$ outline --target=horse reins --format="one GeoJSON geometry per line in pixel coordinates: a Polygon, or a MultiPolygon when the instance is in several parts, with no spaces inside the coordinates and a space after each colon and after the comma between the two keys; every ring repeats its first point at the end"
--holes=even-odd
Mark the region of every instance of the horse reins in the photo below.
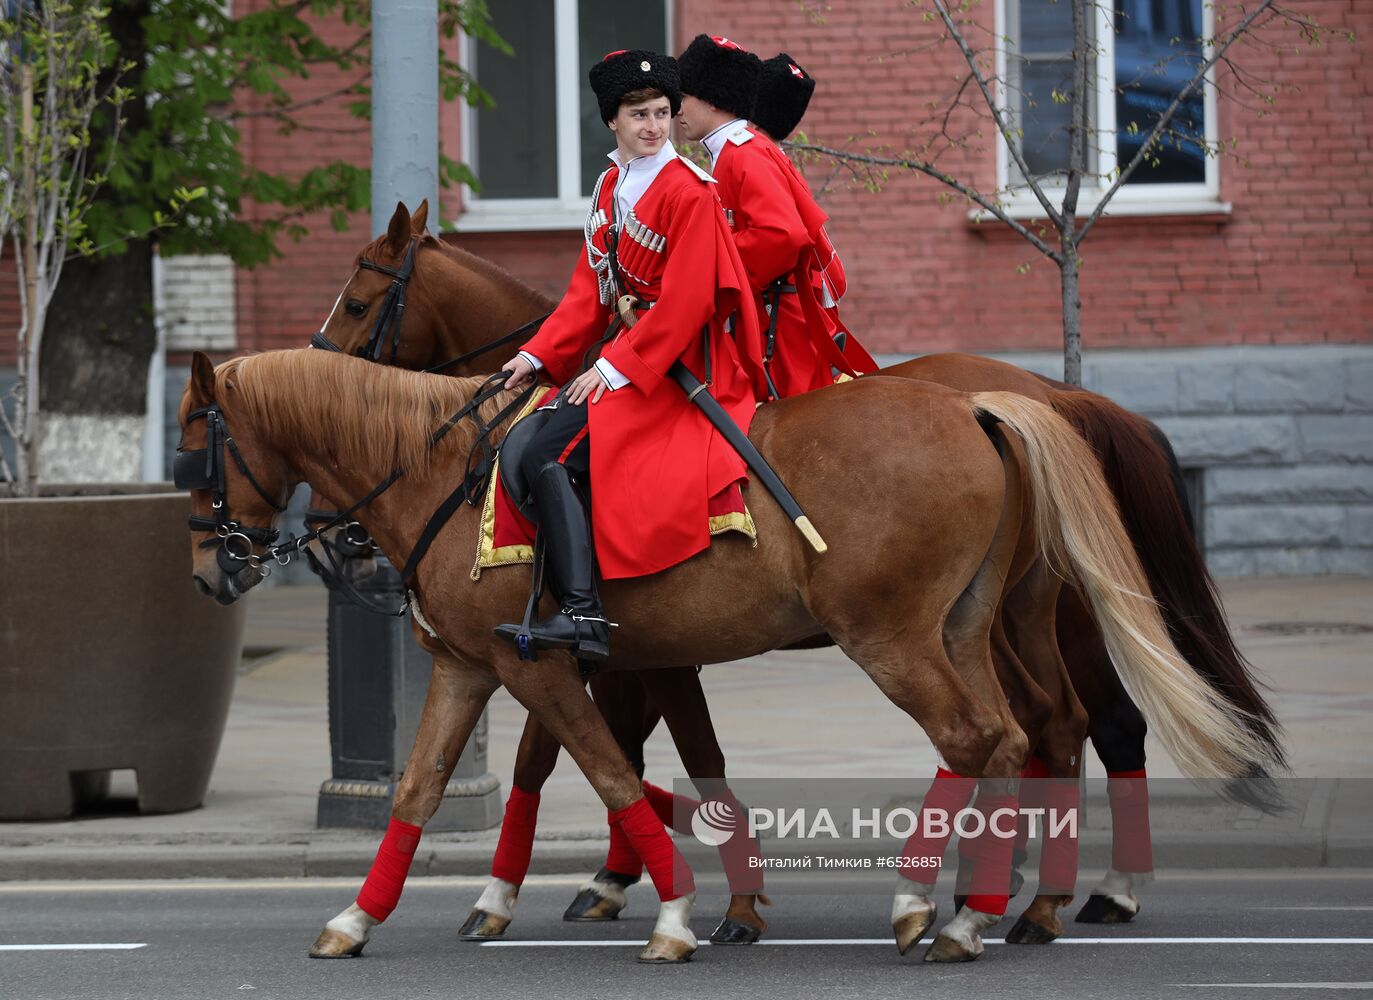
{"type": "MultiPolygon", "coordinates": [[[[270,497],[252,473],[227,428],[224,416],[216,402],[190,412],[187,423],[200,418],[207,421],[207,447],[188,451],[179,448],[174,463],[174,484],[181,490],[211,490],[213,519],[193,514],[187,519],[191,531],[213,531],[216,537],[201,543],[202,549],[220,545],[217,561],[224,571],[233,575],[250,565],[268,576],[271,561],[284,566],[310,543],[337,526],[353,523],[352,516],[385,492],[404,475],[404,469],[398,467],[350,507],[331,516],[317,511],[314,519],[325,523],[278,543],[278,529],[245,527],[233,520],[228,504],[225,453],[231,456],[239,470],[265,502],[279,514],[287,508],[270,497]],[[265,547],[262,557],[253,552],[254,544],[265,547]]],[[[431,434],[427,445],[432,449],[464,418],[470,415],[477,425],[478,443],[528,399],[537,385],[533,382],[516,392],[516,397],[485,424],[477,414],[480,407],[504,391],[505,371],[488,376],[472,399],[431,434]]],[[[472,482],[471,457],[479,445],[475,442],[469,456],[469,473],[456,491],[434,512],[402,569],[402,581],[408,584],[439,531],[460,503],[481,492],[472,482]]],[[[409,601],[397,611],[387,613],[404,614],[409,601]]],[[[478,478],[484,481],[486,472],[478,469],[478,478]]]]}

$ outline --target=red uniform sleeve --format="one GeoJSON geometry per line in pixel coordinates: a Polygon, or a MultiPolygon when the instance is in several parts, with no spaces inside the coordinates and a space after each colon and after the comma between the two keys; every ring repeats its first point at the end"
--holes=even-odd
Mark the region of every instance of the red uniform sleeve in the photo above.
{"type": "Polygon", "coordinates": [[[600,303],[598,280],[587,259],[585,248],[580,253],[570,283],[558,306],[538,331],[521,349],[541,360],[554,383],[561,385],[577,375],[587,349],[604,334],[611,317],[611,308],[600,303]]]}
{"type": "Polygon", "coordinates": [[[667,229],[666,260],[659,299],[632,329],[623,331],[601,356],[630,380],[632,386],[648,396],[660,386],[673,362],[686,353],[716,311],[717,260],[716,251],[717,224],[715,214],[720,211],[714,193],[704,184],[692,183],[683,187],[673,203],[667,229]]]}
{"type": "Polygon", "coordinates": [[[747,148],[760,140],[736,147],[728,154],[731,168],[735,175],[736,204],[745,224],[736,230],[735,242],[754,288],[760,290],[774,280],[793,271],[801,250],[811,245],[811,239],[797,209],[790,185],[781,168],[771,157],[751,152],[747,148]]]}

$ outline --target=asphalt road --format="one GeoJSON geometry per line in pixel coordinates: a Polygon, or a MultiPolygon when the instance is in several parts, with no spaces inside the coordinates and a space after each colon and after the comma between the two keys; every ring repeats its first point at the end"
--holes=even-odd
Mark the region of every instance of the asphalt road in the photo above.
{"type": "MultiPolygon", "coordinates": [[[[352,900],[356,880],[292,880],[247,882],[13,883],[0,885],[0,996],[1,1000],[268,998],[382,998],[619,997],[842,997],[997,998],[1300,997],[1373,995],[1373,871],[1187,873],[1162,878],[1147,890],[1137,922],[1117,927],[1069,925],[1069,938],[1038,948],[990,943],[1010,928],[1009,918],[991,931],[986,955],[972,966],[924,966],[918,953],[898,958],[888,927],[889,896],[791,896],[775,901],[766,945],[733,949],[702,947],[691,964],[675,967],[640,967],[633,958],[650,931],[657,902],[648,886],[635,887],[625,917],[611,925],[571,925],[559,918],[578,881],[567,877],[530,879],[504,946],[480,946],[456,941],[455,931],[480,889],[481,879],[413,879],[395,916],[375,932],[361,960],[309,961],[305,952],[325,920],[352,900]],[[33,950],[33,945],[137,945],[103,950],[33,950]],[[1197,938],[1262,939],[1222,943],[1197,938]]],[[[693,927],[704,939],[723,909],[723,897],[699,898],[693,927]]],[[[951,905],[941,897],[942,924],[951,905]]]]}

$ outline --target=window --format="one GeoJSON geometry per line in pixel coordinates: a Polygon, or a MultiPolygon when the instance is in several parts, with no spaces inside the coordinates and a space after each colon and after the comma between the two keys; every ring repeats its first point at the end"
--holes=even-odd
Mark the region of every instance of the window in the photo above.
{"type": "MultiPolygon", "coordinates": [[[[1091,94],[1087,135],[1081,137],[1086,170],[1079,208],[1088,210],[1114,181],[1115,171],[1128,165],[1157,121],[1204,61],[1203,39],[1213,30],[1211,5],[1203,0],[1095,0],[1088,4],[1090,42],[1096,57],[1087,75],[1091,94]]],[[[1070,105],[1062,98],[1072,92],[1072,14],[1070,0],[1000,0],[998,35],[1006,40],[998,55],[998,68],[1006,82],[1001,97],[1029,171],[1048,188],[1060,188],[1069,160],[1070,105]]],[[[1175,114],[1154,163],[1145,161],[1111,200],[1112,214],[1213,212],[1229,210],[1218,201],[1217,160],[1205,155],[1203,143],[1216,141],[1214,90],[1208,87],[1189,96],[1175,114]]],[[[1003,142],[998,149],[998,181],[1014,215],[1038,214],[1038,203],[1026,188],[1024,176],[1003,142]]]]}
{"type": "Polygon", "coordinates": [[[464,156],[482,184],[481,192],[469,192],[461,227],[467,231],[524,229],[580,228],[585,219],[589,195],[613,145],[586,80],[587,69],[607,52],[629,47],[668,51],[668,0],[641,0],[632,4],[615,0],[505,0],[491,5],[493,26],[515,49],[512,57],[468,41],[464,54],[479,83],[491,94],[497,106],[464,114],[464,156]]]}

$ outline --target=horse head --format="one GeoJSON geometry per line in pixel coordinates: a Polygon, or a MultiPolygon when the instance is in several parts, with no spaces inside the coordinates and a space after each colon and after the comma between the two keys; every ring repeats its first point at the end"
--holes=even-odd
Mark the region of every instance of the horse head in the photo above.
{"type": "Polygon", "coordinates": [[[200,592],[227,606],[270,574],[270,560],[263,561],[268,549],[277,539],[276,518],[284,509],[292,486],[284,459],[241,427],[233,416],[234,372],[239,362],[231,361],[216,370],[204,353],[194,353],[191,375],[178,410],[182,434],[175,462],[175,485],[190,492],[194,583],[200,592]]]}
{"type": "Polygon", "coordinates": [[[421,278],[418,273],[419,258],[441,245],[438,238],[426,231],[428,207],[426,199],[413,214],[399,201],[385,233],[364,247],[354,259],[352,273],[312,345],[415,370],[430,367],[446,348],[447,325],[436,297],[446,283],[435,274],[421,278]]]}

